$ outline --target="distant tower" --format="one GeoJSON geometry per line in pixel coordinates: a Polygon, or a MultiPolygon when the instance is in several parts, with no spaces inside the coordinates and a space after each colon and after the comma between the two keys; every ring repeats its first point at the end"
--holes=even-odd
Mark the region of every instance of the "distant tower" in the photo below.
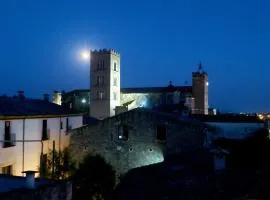
{"type": "Polygon", "coordinates": [[[193,96],[195,99],[195,114],[203,114],[208,115],[208,76],[207,72],[204,72],[202,68],[202,64],[200,62],[198,66],[198,71],[192,73],[192,92],[193,96]]]}
{"type": "Polygon", "coordinates": [[[61,92],[55,91],[54,90],[53,97],[53,103],[60,105],[62,104],[62,96],[61,92]]]}
{"type": "Polygon", "coordinates": [[[113,50],[109,49],[98,50],[91,51],[90,72],[90,116],[99,119],[103,119],[115,115],[115,110],[116,106],[120,106],[120,54],[113,50]]]}

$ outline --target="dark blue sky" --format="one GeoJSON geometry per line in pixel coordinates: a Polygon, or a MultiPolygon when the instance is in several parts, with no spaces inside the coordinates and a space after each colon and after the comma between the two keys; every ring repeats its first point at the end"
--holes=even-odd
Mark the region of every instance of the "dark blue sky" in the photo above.
{"type": "Polygon", "coordinates": [[[270,111],[270,95],[269,88],[270,64],[269,60],[270,50],[270,2],[266,0],[188,0],[163,1],[155,0],[120,1],[62,0],[0,0],[0,64],[1,68],[0,79],[0,94],[14,95],[17,90],[24,90],[27,96],[34,97],[41,97],[43,93],[63,89],[68,90],[88,87],[89,83],[88,79],[89,75],[87,63],[78,59],[78,53],[81,49],[90,48],[113,48],[121,52],[122,76],[122,87],[149,86],[166,86],[171,79],[174,84],[181,85],[187,81],[191,85],[191,72],[197,68],[197,64],[200,60],[209,74],[209,91],[210,105],[217,107],[225,111],[270,111]]]}

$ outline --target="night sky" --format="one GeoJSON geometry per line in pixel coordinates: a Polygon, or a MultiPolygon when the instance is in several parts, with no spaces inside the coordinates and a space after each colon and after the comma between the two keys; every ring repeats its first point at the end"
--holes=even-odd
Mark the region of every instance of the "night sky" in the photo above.
{"type": "Polygon", "coordinates": [[[154,86],[167,86],[170,80],[176,85],[184,85],[186,81],[191,85],[191,72],[197,69],[197,64],[201,61],[205,69],[209,74],[209,105],[219,108],[223,111],[270,111],[270,94],[269,90],[270,62],[270,0],[177,0],[173,1],[145,0],[130,1],[106,0],[9,0],[0,0],[0,64],[1,68],[0,79],[0,94],[14,95],[18,90],[25,90],[25,96],[42,98],[43,93],[51,93],[55,90],[66,90],[88,88],[89,84],[89,71],[87,62],[79,59],[79,52],[84,49],[91,48],[113,48],[121,53],[121,81],[122,87],[154,86]]]}

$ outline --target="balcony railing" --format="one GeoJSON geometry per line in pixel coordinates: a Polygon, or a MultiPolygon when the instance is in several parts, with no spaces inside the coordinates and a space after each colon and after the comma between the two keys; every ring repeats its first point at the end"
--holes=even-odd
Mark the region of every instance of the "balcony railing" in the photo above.
{"type": "Polygon", "coordinates": [[[12,147],[16,145],[16,135],[17,134],[13,133],[8,136],[10,136],[9,139],[5,138],[4,140],[3,147],[5,148],[12,147]]]}

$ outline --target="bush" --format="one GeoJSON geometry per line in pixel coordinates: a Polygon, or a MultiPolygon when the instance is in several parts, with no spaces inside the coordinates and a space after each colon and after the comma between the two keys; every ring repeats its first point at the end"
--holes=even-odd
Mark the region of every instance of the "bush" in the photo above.
{"type": "Polygon", "coordinates": [[[73,180],[73,199],[83,199],[104,200],[108,200],[112,199],[113,191],[115,183],[115,172],[110,164],[107,163],[101,156],[97,155],[94,156],[88,155],[84,158],[82,163],[80,163],[79,168],[74,175],[73,180]]]}

